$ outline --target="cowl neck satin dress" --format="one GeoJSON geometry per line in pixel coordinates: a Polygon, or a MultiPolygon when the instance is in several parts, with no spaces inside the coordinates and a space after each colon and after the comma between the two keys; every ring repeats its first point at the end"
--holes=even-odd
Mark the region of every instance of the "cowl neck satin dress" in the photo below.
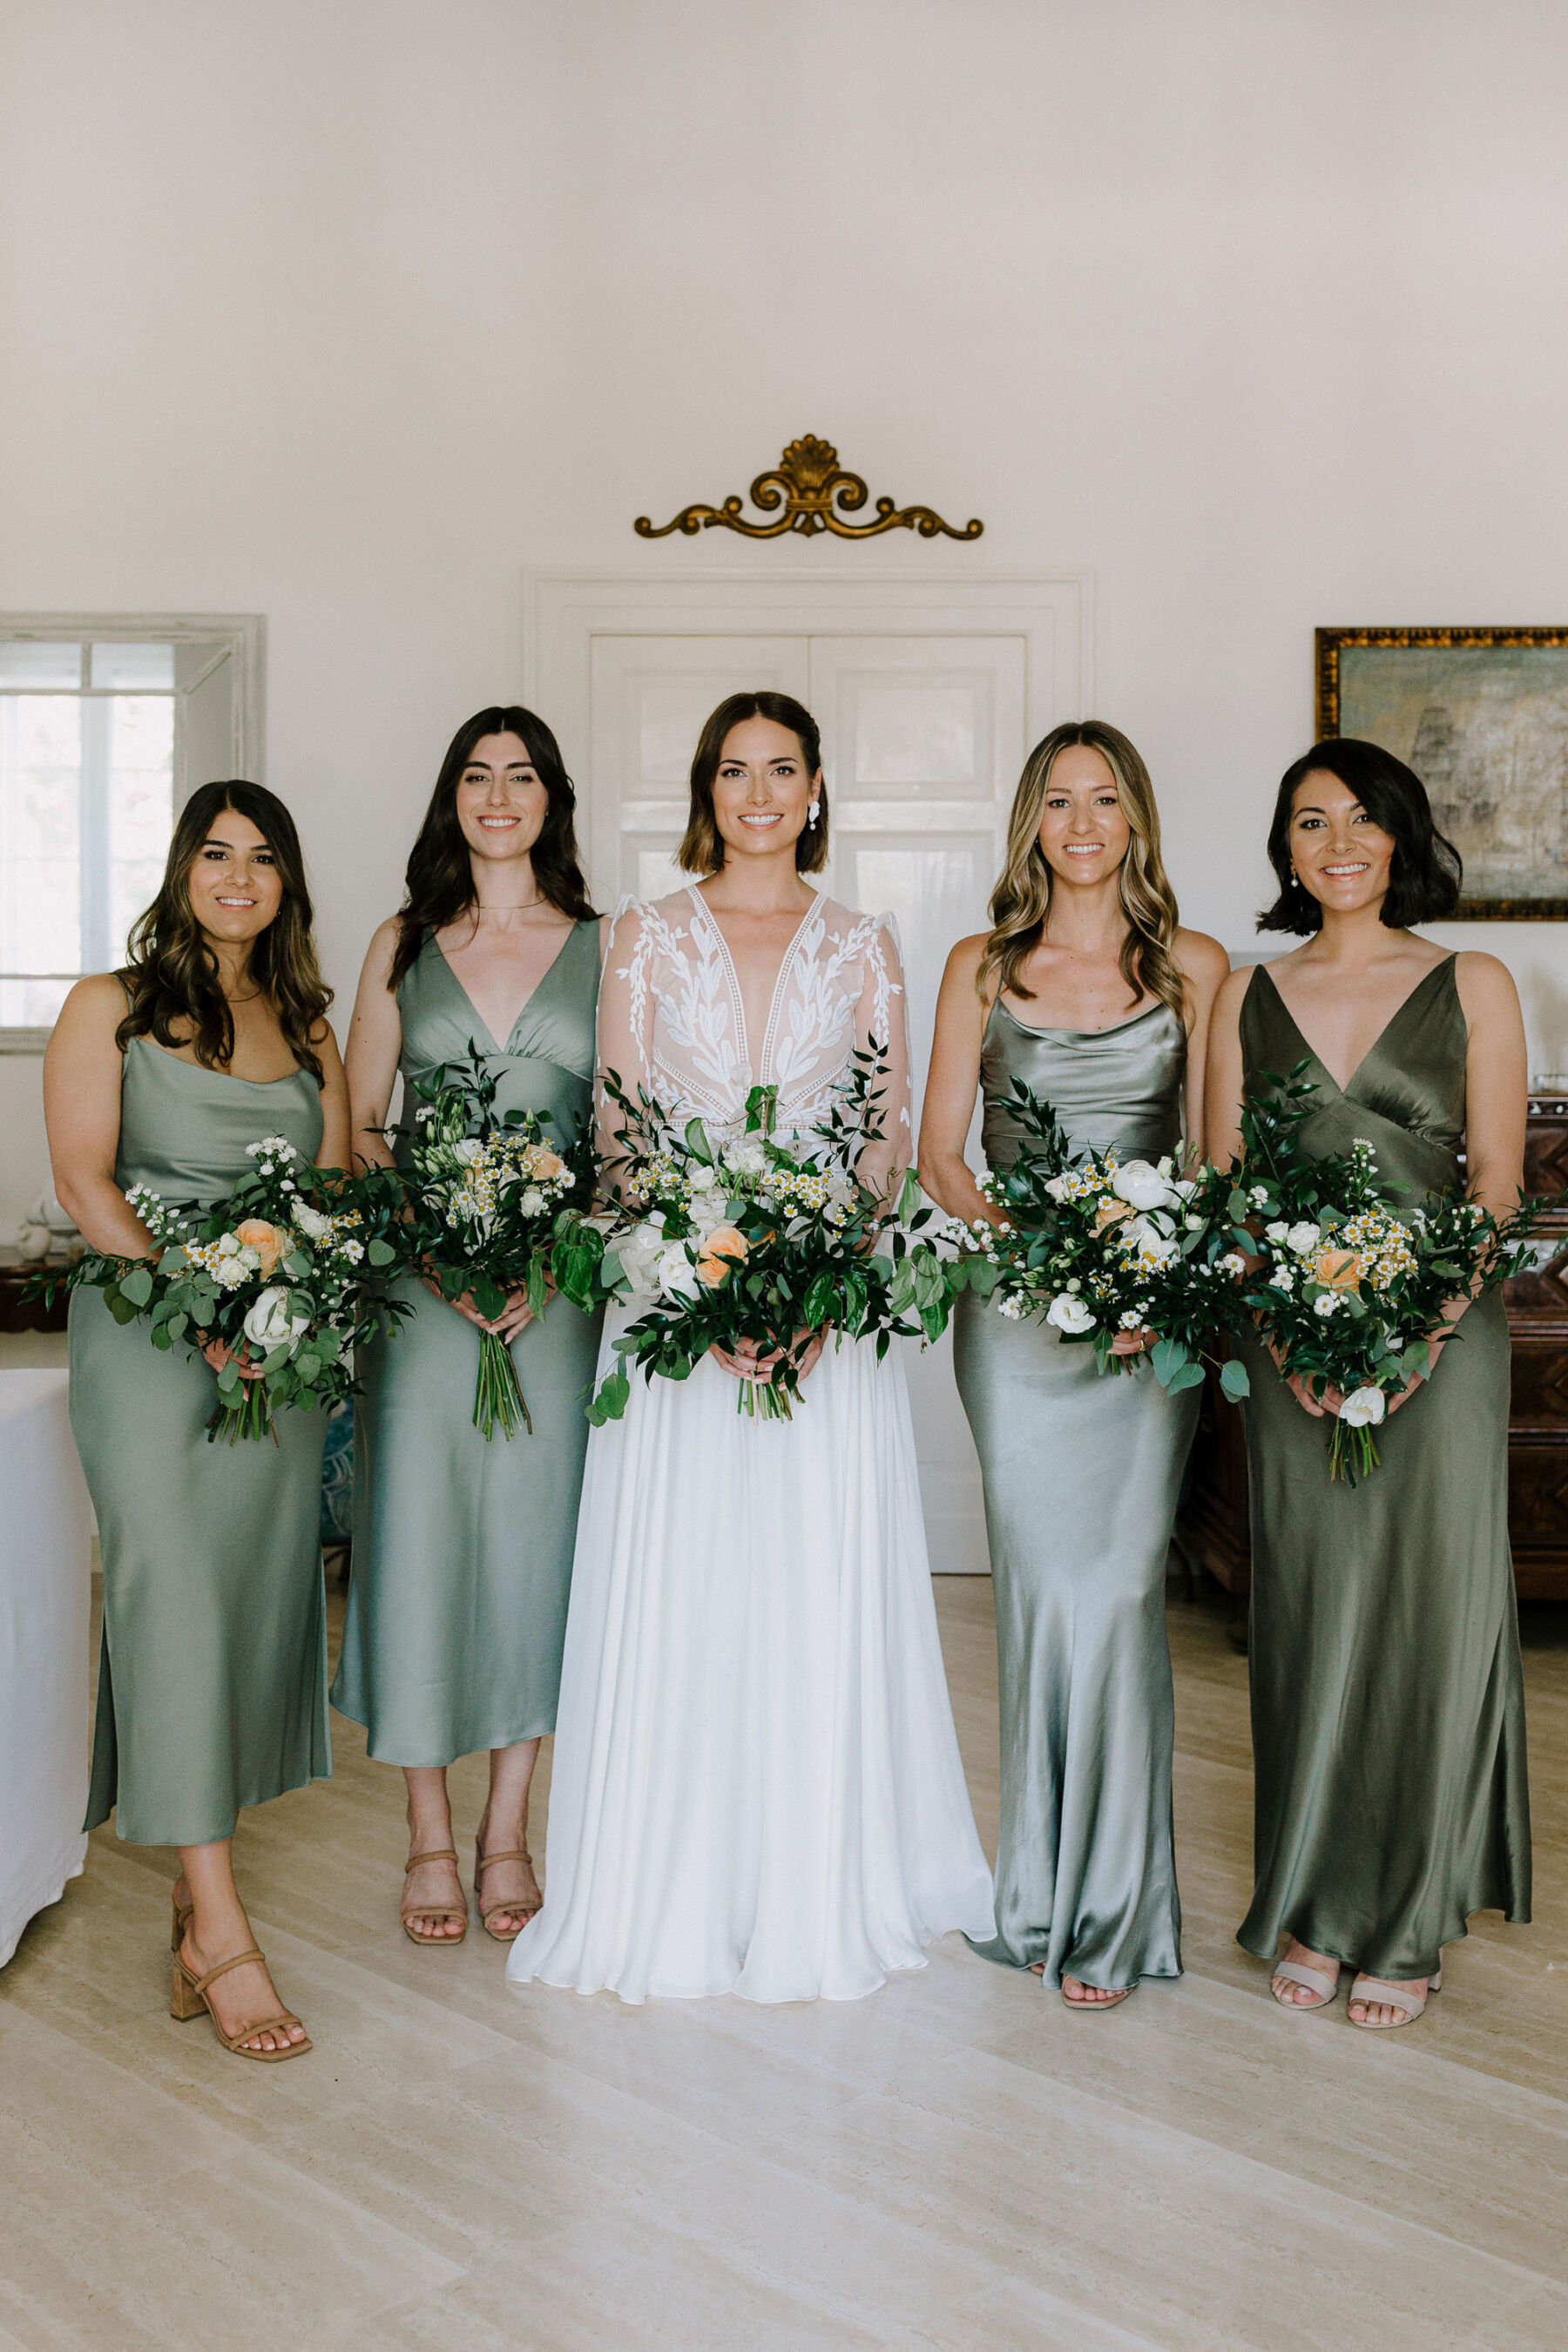
{"type": "MultiPolygon", "coordinates": [[[[966,1291],[955,1314],[955,1371],[981,1463],[995,1605],[1001,1706],[1001,1824],[995,1879],[996,1937],[975,1948],[1005,1965],[1043,1964],[1044,1982],[1058,1987],[1064,1973],[1107,1990],[1180,1973],[1180,1918],[1172,1830],[1173,1685],[1164,1619],[1165,1569],[1171,1529],[1198,1411],[1195,1390],[1167,1397],[1145,1363],[1130,1374],[1100,1375],[1088,1344],[1067,1345],[1040,1318],[1014,1321],[966,1291]]],[[[1024,1135],[1002,1102],[1017,1078],[1054,1108],[1076,1152],[1116,1147],[1122,1158],[1158,1160],[1179,1142],[1186,1054],[1184,1026],[1164,1004],[1098,1034],[1029,1026],[998,999],[986,1024],[981,1066],[985,1159],[994,1170],[1012,1166],[1024,1135]]]]}
{"type": "MultiPolygon", "coordinates": [[[[75,1295],[69,1310],[70,1418],[98,1520],[103,1574],[103,1628],[87,1828],[116,1814],[116,1834],[135,1843],[201,1845],[231,1836],[238,1811],[331,1772],[319,1507],[326,1418],[320,1412],[282,1411],[275,1418],[276,1441],[208,1442],[205,1426],[218,1402],[214,1371],[182,1345],[158,1352],[143,1323],[116,1324],[99,1292],[75,1295]]],[[[217,1201],[253,1166],[246,1145],[278,1133],[313,1160],[323,1129],[319,1086],[305,1070],[262,1084],[185,1062],[144,1036],[125,1046],[115,1181],[123,1189],[143,1183],[174,1202],[217,1201]]]]}
{"type": "MultiPolygon", "coordinates": [[[[1510,1345],[1503,1298],[1496,1292],[1468,1308],[1431,1378],[1377,1433],[1382,1465],[1353,1487],[1328,1480],[1326,1425],[1301,1410],[1259,1345],[1244,1344],[1253,1391],[1246,1412],[1252,1535],[1250,1673],[1256,1775],[1255,1893],[1238,1937],[1247,1950],[1273,1960],[1281,1934],[1387,1981],[1429,1976],[1475,1910],[1500,1908],[1512,1922],[1530,1918],[1531,1860],[1522,1686],[1507,1516],[1510,1345]]],[[[1296,1024],[1265,966],[1257,969],[1243,1003],[1240,1033],[1248,1087],[1306,1061],[1318,1093],[1302,1140],[1311,1153],[1343,1153],[1358,1137],[1372,1142],[1382,1176],[1407,1187],[1410,1207],[1432,1190],[1458,1185],[1466,1113],[1467,1030],[1451,957],[1419,982],[1342,1090],[1296,1024]]]]}
{"type": "MultiPolygon", "coordinates": [[[[586,1434],[584,1395],[595,1373],[601,1320],[557,1298],[510,1345],[534,1427],[487,1441],[472,1422],[479,1332],[416,1280],[398,1291],[416,1310],[396,1336],[372,1343],[359,1360],[363,1391],[356,1408],[354,1518],[350,1594],[332,1704],[367,1729],[370,1756],[405,1766],[446,1765],[463,1755],[526,1740],[553,1729],[586,1434]]],[[[405,1126],[416,1107],[412,1082],[479,1047],[500,1081],[496,1108],[536,1111],[555,1141],[568,1141],[591,1108],[599,962],[598,920],[577,923],[501,1042],[493,1039],[433,936],[398,986],[405,1126]]]]}

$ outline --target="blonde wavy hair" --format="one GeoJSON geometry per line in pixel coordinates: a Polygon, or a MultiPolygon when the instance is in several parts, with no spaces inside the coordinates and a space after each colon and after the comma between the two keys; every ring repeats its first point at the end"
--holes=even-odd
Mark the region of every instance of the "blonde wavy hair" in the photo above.
{"type": "Polygon", "coordinates": [[[1030,753],[1020,779],[1010,818],[1005,866],[991,898],[992,928],[977,971],[977,989],[984,999],[994,988],[1028,1000],[1035,993],[1023,984],[1024,965],[1044,936],[1053,895],[1053,874],[1039,845],[1038,833],[1052,770],[1062,751],[1078,745],[1098,751],[1110,766],[1131,837],[1120,871],[1121,901],[1129,926],[1119,965],[1134,1003],[1147,993],[1169,1007],[1184,1024],[1187,1010],[1186,986],[1170,951],[1178,923],[1177,903],[1162,863],[1158,814],[1149,772],[1133,745],[1120,731],[1100,720],[1067,722],[1051,730],[1030,753]]]}

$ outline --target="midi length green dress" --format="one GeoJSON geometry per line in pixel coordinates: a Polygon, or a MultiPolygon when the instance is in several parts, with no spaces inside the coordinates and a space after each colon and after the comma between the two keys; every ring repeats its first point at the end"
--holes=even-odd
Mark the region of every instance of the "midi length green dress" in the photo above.
{"type": "MultiPolygon", "coordinates": [[[[553,1729],[587,1429],[583,1396],[595,1376],[601,1322],[556,1297],[510,1346],[534,1427],[487,1441],[471,1420],[480,1337],[475,1327],[416,1280],[398,1292],[416,1310],[395,1337],[374,1341],[359,1360],[363,1391],[356,1404],[354,1517],[351,1588],[332,1705],[366,1728],[371,1757],[405,1766],[445,1765],[466,1754],[526,1740],[553,1729]]],[[[564,1141],[592,1108],[599,961],[598,921],[578,923],[518,1017],[503,1048],[495,1043],[433,937],[398,987],[406,1121],[413,1115],[412,1082],[479,1046],[500,1078],[496,1108],[535,1110],[564,1141]]]]}
{"type": "MultiPolygon", "coordinates": [[[[180,1343],[165,1354],[153,1349],[145,1324],[116,1324],[99,1292],[79,1292],[70,1303],[69,1346],[71,1423],[98,1520],[104,1578],[101,1652],[87,1829],[116,1814],[116,1834],[135,1843],[199,1845],[230,1837],[239,1811],[331,1771],[326,1699],[325,1622],[319,1530],[324,1414],[286,1410],[276,1416],[277,1441],[208,1442],[205,1426],[218,1401],[215,1373],[180,1343]]],[[[246,1145],[278,1133],[313,1160],[323,1128],[319,1087],[308,1071],[260,1084],[184,1062],[143,1036],[124,1049],[116,1182],[146,1185],[174,1202],[219,1200],[252,1165],[246,1145]]]]}
{"type": "MultiPolygon", "coordinates": [[[[996,1937],[975,1948],[1004,1965],[1043,1965],[1045,1983],[1058,1987],[1064,1972],[1103,1990],[1180,1974],[1180,1920],[1172,1828],[1173,1685],[1164,1617],[1165,1567],[1171,1530],[1198,1409],[1195,1391],[1167,1396],[1144,1363],[1131,1373],[1100,1376],[1090,1347],[1067,1344],[1039,1318],[1013,1322],[967,1291],[957,1301],[954,1369],[981,1461],[995,1606],[1001,1707],[1001,1823],[995,1882],[996,1937]]],[[[982,1055],[984,1151],[990,1166],[1003,1171],[1016,1159],[1023,1133],[997,1101],[1018,1078],[1053,1107],[1075,1150],[1118,1149],[1123,1159],[1160,1160],[1180,1139],[1186,1043],[1183,1024],[1163,1004],[1103,1033],[1038,1029],[1022,1023],[998,1000],[988,1019],[982,1055]]]]}
{"type": "MultiPolygon", "coordinates": [[[[1256,1341],[1243,1345],[1253,1388],[1246,1412],[1252,1540],[1250,1678],[1256,1774],[1255,1894],[1238,1938],[1247,1950],[1273,1960],[1281,1935],[1387,1981],[1428,1977],[1474,1910],[1498,1908],[1520,1923],[1530,1918],[1531,1858],[1522,1685],[1506,1507],[1510,1345],[1503,1298],[1496,1292],[1468,1309],[1430,1379],[1376,1433],[1382,1465],[1354,1487],[1328,1479],[1328,1424],[1305,1413],[1256,1341]]],[[[1410,1188],[1408,1204],[1458,1182],[1466,1113],[1467,1030],[1451,958],[1419,982],[1342,1090],[1295,1025],[1265,967],[1258,966],[1243,1002],[1240,1030],[1247,1083],[1289,1073],[1305,1057],[1319,1097],[1301,1135],[1308,1151],[1337,1154],[1365,1137],[1384,1177],[1410,1188]]]]}

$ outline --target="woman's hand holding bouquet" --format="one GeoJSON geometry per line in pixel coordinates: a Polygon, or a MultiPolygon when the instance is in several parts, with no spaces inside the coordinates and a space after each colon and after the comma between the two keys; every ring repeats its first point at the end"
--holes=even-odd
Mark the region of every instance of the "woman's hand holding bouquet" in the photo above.
{"type": "Polygon", "coordinates": [[[382,1329],[397,1328],[399,1311],[378,1295],[382,1272],[395,1264],[399,1198],[396,1185],[316,1170],[283,1138],[273,1135],[246,1147],[254,1166],[226,1200],[207,1209],[171,1202],[142,1185],[125,1196],[159,1247],[149,1257],[124,1260],[89,1251],[63,1277],[68,1288],[98,1288],[119,1323],[145,1319],[153,1346],[164,1351],[182,1340],[206,1358],[217,1374],[218,1404],[207,1426],[209,1439],[258,1439],[271,1433],[277,1409],[331,1407],[353,1390],[353,1349],[382,1329]]]}
{"type": "MultiPolygon", "coordinates": [[[[585,1131],[552,1145],[537,1114],[515,1110],[496,1114],[499,1080],[476,1043],[467,1060],[444,1066],[415,1087],[423,1105],[415,1115],[406,1181],[410,1213],[404,1233],[405,1257],[436,1294],[479,1326],[479,1353],[473,1420],[489,1441],[498,1425],[507,1439],[532,1422],[507,1342],[543,1308],[557,1286],[558,1253],[570,1250],[593,1195],[595,1159],[585,1131]]],[[[565,1294],[579,1307],[592,1302],[570,1285],[565,1294]]]]}
{"type": "Polygon", "coordinates": [[[621,1415],[629,1398],[629,1367],[679,1381],[709,1353],[738,1377],[737,1411],[786,1420],[828,1336],[871,1339],[884,1355],[893,1335],[939,1337],[949,1311],[943,1269],[930,1244],[911,1239],[930,1220],[911,1175],[895,1208],[858,1179],[859,1155],[881,1133],[877,1085],[881,1065],[875,1048],[856,1055],[854,1072],[828,1118],[809,1134],[785,1143],[772,1135],[777,1089],[758,1086],[748,1096],[743,1134],[715,1134],[698,1118],[679,1129],[644,1090],[633,1103],[612,1073],[605,1090],[623,1116],[618,1210],[605,1236],[600,1281],[606,1293],[640,1310],[616,1344],[623,1362],[601,1385],[589,1411],[595,1424],[621,1415]],[[891,1255],[876,1254],[882,1234],[891,1234],[891,1255]]]}
{"type": "Polygon", "coordinates": [[[1531,1266],[1536,1254],[1528,1238],[1539,1223],[1542,1204],[1527,1202],[1504,1220],[1454,1191],[1433,1193],[1420,1205],[1404,1206],[1404,1189],[1380,1180],[1372,1143],[1358,1138],[1348,1153],[1309,1158],[1299,1132],[1310,1109],[1303,1061],[1286,1081],[1270,1076],[1242,1113],[1242,1153],[1226,1183],[1233,1246],[1247,1254],[1247,1270],[1237,1304],[1260,1333],[1287,1381],[1310,1413],[1331,1416],[1330,1478],[1353,1483],[1379,1465],[1373,1430],[1430,1376],[1441,1347],[1463,1337],[1453,1328],[1471,1301],[1531,1266]]]}

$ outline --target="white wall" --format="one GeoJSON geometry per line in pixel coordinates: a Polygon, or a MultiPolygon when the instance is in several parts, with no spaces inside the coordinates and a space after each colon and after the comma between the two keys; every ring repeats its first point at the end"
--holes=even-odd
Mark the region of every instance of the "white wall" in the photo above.
{"type": "MultiPolygon", "coordinates": [[[[1277,776],[1310,739],[1315,623],[1568,620],[1564,150],[1568,11],[1554,0],[13,0],[0,53],[1,606],[264,611],[269,620],[268,779],[299,810],[316,876],[332,979],[347,993],[369,929],[394,904],[409,836],[448,733],[469,709],[519,688],[523,569],[868,562],[858,548],[637,541],[630,519],[742,488],[797,432],[820,431],[880,490],[987,522],[973,550],[879,541],[874,561],[1095,568],[1099,705],[1150,758],[1186,918],[1242,946],[1268,884],[1261,845],[1277,776]]],[[[1442,937],[1501,951],[1521,979],[1537,1066],[1568,1066],[1568,977],[1560,927],[1462,928],[1442,937]]],[[[36,1063],[0,1062],[1,1234],[38,1173],[36,1063]]]]}

